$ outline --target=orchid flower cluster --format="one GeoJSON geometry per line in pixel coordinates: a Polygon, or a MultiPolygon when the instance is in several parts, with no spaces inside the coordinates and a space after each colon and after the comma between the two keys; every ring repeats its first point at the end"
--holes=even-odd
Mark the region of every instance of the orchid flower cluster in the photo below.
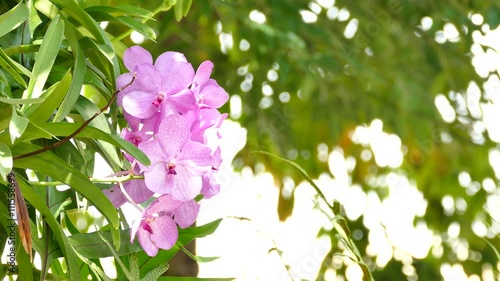
{"type": "Polygon", "coordinates": [[[218,110],[228,99],[228,94],[210,76],[214,65],[209,61],[204,61],[195,72],[192,66],[180,52],[164,52],[154,62],[151,54],[140,46],[133,46],[125,51],[123,58],[124,65],[130,72],[120,75],[117,79],[117,88],[130,84],[117,94],[117,104],[122,107],[128,127],[123,129],[121,136],[141,149],[151,159],[151,164],[147,166],[135,160],[132,156],[125,154],[126,159],[131,163],[131,171],[136,175],[142,175],[144,179],[134,179],[103,191],[117,209],[128,201],[136,205],[154,199],[142,212],[141,217],[132,223],[131,232],[131,244],[137,235],[140,244],[148,255],[155,256],[160,248],[167,250],[174,246],[178,238],[178,227],[185,228],[193,224],[198,214],[199,205],[195,199],[200,193],[206,199],[218,194],[220,188],[214,177],[221,163],[220,136],[218,131],[227,114],[221,114],[218,110]]]}

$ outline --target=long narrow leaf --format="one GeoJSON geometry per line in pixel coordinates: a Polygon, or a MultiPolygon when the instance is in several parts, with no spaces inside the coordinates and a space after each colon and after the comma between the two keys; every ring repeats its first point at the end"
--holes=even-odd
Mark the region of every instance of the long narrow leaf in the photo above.
{"type": "Polygon", "coordinates": [[[32,74],[22,66],[21,66],[13,60],[4,52],[2,48],[0,48],[0,66],[15,79],[15,81],[24,87],[27,87],[27,85],[20,73],[27,73],[32,74]]]}
{"type": "Polygon", "coordinates": [[[126,5],[122,5],[114,7],[106,6],[92,6],[85,9],[88,13],[92,15],[92,12],[100,12],[110,14],[112,13],[117,14],[127,15],[137,17],[150,18],[154,16],[154,14],[150,11],[136,6],[126,5]]]}
{"type": "Polygon", "coordinates": [[[41,98],[22,99],[0,97],[0,102],[2,102],[8,104],[16,105],[23,104],[38,104],[43,102],[44,100],[41,98]]]}
{"type": "MultiPolygon", "coordinates": [[[[119,221],[118,214],[116,210],[109,200],[88,178],[75,168],[70,166],[52,153],[50,152],[45,152],[35,155],[14,161],[14,167],[34,170],[43,174],[49,176],[55,180],[60,181],[68,185],[76,191],[81,194],[95,206],[108,220],[114,228],[119,228],[119,221]]],[[[12,150],[14,154],[21,154],[27,151],[32,151],[39,148],[38,146],[22,143],[13,148],[12,150]]]]}
{"type": "Polygon", "coordinates": [[[43,102],[39,104],[33,105],[24,113],[30,120],[36,124],[41,124],[47,121],[54,113],[57,108],[61,103],[65,96],[69,88],[71,80],[71,73],[67,72],[60,81],[50,87],[41,97],[43,98],[43,102]]]}
{"type": "Polygon", "coordinates": [[[147,273],[141,280],[142,281],[155,281],[168,270],[169,266],[168,264],[161,264],[159,265],[147,273]]]}
{"type": "MultiPolygon", "coordinates": [[[[104,141],[125,151],[132,156],[137,160],[145,165],[149,165],[150,163],[149,158],[139,149],[131,143],[126,141],[120,137],[114,134],[110,134],[96,128],[92,127],[85,127],[75,138],[87,138],[91,139],[104,141]]],[[[39,127],[49,134],[53,136],[64,137],[69,135],[78,129],[82,124],[70,123],[45,123],[39,127]]],[[[8,142],[8,135],[0,135],[0,142],[8,142]]]]}
{"type": "Polygon", "coordinates": [[[196,238],[201,238],[211,234],[216,230],[222,219],[219,219],[201,226],[192,227],[185,229],[179,229],[179,238],[176,245],[171,249],[167,251],[161,250],[156,256],[152,258],[148,256],[143,252],[138,253],[141,276],[143,276],[148,272],[154,269],[159,265],[167,262],[180,250],[178,245],[183,246],[190,242],[196,238]]]}
{"type": "Polygon", "coordinates": [[[122,23],[133,29],[147,38],[153,41],[157,40],[156,39],[156,35],[153,29],[148,25],[132,18],[123,16],[119,16],[115,18],[122,23]]]}
{"type": "Polygon", "coordinates": [[[16,112],[16,110],[13,110],[9,126],[9,131],[11,143],[14,144],[15,140],[21,136],[25,131],[30,120],[22,116],[19,116],[16,112]]]}
{"type": "Polygon", "coordinates": [[[0,37],[1,37],[13,30],[29,18],[29,10],[27,6],[22,2],[21,2],[10,10],[4,14],[0,15],[0,37]]]}
{"type": "Polygon", "coordinates": [[[72,48],[74,61],[71,83],[67,92],[54,118],[54,122],[59,122],[65,118],[70,112],[74,107],[80,95],[81,90],[84,80],[86,69],[84,52],[78,40],[77,34],[78,30],[66,19],[66,24],[65,35],[71,48],[72,48]]]}
{"type": "Polygon", "coordinates": [[[23,94],[23,98],[36,98],[40,96],[48,76],[57,56],[63,36],[64,30],[64,22],[60,20],[59,14],[52,21],[49,26],[37,56],[33,69],[33,76],[29,83],[28,88],[25,94],[23,94]]]}
{"type": "MultiPolygon", "coordinates": [[[[113,47],[111,43],[109,38],[99,25],[76,1],[72,0],[51,0],[51,2],[55,3],[63,7],[63,11],[67,13],[75,19],[91,33],[96,39],[99,44],[106,45],[111,48],[113,47]]],[[[108,79],[114,83],[116,77],[120,74],[120,70],[118,60],[116,55],[114,57],[111,64],[112,70],[108,79]]]]}
{"type": "MultiPolygon", "coordinates": [[[[114,146],[100,141],[97,141],[98,146],[100,147],[108,164],[115,170],[118,170],[122,166],[119,154],[114,146]]],[[[82,96],[77,100],[79,101],[75,104],[75,108],[85,120],[89,119],[96,114],[95,113],[99,111],[99,108],[93,103],[86,98],[82,96]]],[[[111,128],[104,115],[100,114],[88,125],[97,128],[105,132],[105,133],[112,134],[111,128]]]]}
{"type": "MultiPolygon", "coordinates": [[[[74,249],[84,256],[90,259],[109,257],[113,256],[113,254],[109,248],[103,240],[99,235],[99,233],[94,232],[92,233],[82,233],[73,235],[68,238],[70,242],[74,249]]],[[[121,238],[120,247],[118,251],[116,251],[117,255],[121,256],[126,255],[137,252],[142,251],[141,247],[137,241],[132,244],[130,242],[130,230],[120,230],[120,234],[121,238]]],[[[101,233],[102,237],[108,241],[112,239],[110,231],[102,231],[101,233]]]]}
{"type": "Polygon", "coordinates": [[[69,271],[69,277],[71,281],[75,280],[79,280],[79,276],[78,267],[75,254],[71,248],[63,231],[59,223],[53,216],[48,208],[43,201],[33,190],[26,182],[19,177],[17,177],[18,183],[24,198],[33,206],[37,209],[44,218],[44,220],[50,228],[58,243],[61,248],[68,265],[69,271]]]}

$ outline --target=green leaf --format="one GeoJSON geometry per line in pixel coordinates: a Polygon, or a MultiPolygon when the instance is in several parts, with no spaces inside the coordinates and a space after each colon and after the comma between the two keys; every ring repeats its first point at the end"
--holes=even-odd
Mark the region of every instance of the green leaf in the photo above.
{"type": "Polygon", "coordinates": [[[150,257],[143,252],[138,253],[140,269],[142,277],[146,273],[153,269],[160,264],[164,264],[170,260],[179,250],[179,246],[183,246],[187,244],[196,238],[201,238],[211,234],[216,230],[222,220],[223,219],[219,219],[201,226],[190,227],[185,229],[179,229],[179,238],[176,244],[172,249],[166,251],[161,249],[155,257],[150,257]]]}
{"type": "MultiPolygon", "coordinates": [[[[96,207],[103,216],[105,216],[114,228],[119,228],[119,220],[117,211],[107,197],[103,194],[101,190],[94,185],[88,178],[75,168],[70,166],[65,162],[50,152],[45,152],[28,157],[16,160],[14,163],[14,167],[30,169],[51,177],[56,181],[60,181],[68,185],[74,190],[80,193],[96,207]]],[[[19,155],[26,152],[40,149],[36,145],[22,143],[12,148],[13,155],[19,155]]]]}
{"type": "MultiPolygon", "coordinates": [[[[131,143],[116,135],[103,132],[103,131],[96,128],[87,126],[75,137],[80,138],[86,138],[100,140],[107,142],[113,145],[122,149],[131,155],[140,162],[146,165],[150,164],[149,158],[139,149],[131,143]]],[[[44,130],[53,135],[61,137],[64,137],[69,135],[78,129],[82,124],[68,123],[46,123],[41,126],[44,130]]]]}
{"type": "Polygon", "coordinates": [[[54,122],[58,122],[64,119],[70,112],[73,108],[79,97],[84,80],[86,71],[85,56],[84,52],[78,40],[76,33],[78,33],[77,29],[68,21],[66,19],[66,24],[65,35],[67,39],[69,44],[73,51],[74,62],[73,69],[72,80],[69,88],[54,118],[54,122]]]}
{"type": "Polygon", "coordinates": [[[33,280],[33,269],[30,257],[23,248],[21,241],[19,239],[19,235],[16,235],[16,260],[18,265],[19,279],[20,280],[26,280],[28,281],[33,280]]]}
{"type": "Polygon", "coordinates": [[[47,17],[51,19],[55,18],[59,13],[59,9],[48,0],[37,0],[39,1],[34,1],[34,5],[35,9],[47,17]]]}
{"type": "Polygon", "coordinates": [[[13,60],[4,52],[2,48],[0,48],[0,66],[9,74],[14,78],[16,82],[17,82],[24,87],[27,87],[27,85],[20,73],[28,74],[29,78],[32,74],[22,66],[13,60]]]}
{"type": "MultiPolygon", "coordinates": [[[[106,231],[101,231],[102,239],[98,232],[74,234],[68,237],[69,240],[74,249],[84,256],[90,259],[109,257],[114,256],[112,251],[113,247],[109,248],[104,240],[111,241],[112,237],[110,230],[106,231]]],[[[121,256],[137,252],[142,251],[142,248],[136,240],[132,245],[130,242],[130,229],[125,230],[120,230],[120,237],[121,237],[119,250],[116,250],[116,255],[121,256]]]]}
{"type": "Polygon", "coordinates": [[[117,16],[116,19],[122,23],[133,29],[152,41],[156,41],[156,35],[153,29],[148,25],[132,18],[123,16],[117,16]]]}
{"type": "Polygon", "coordinates": [[[10,10],[4,14],[0,15],[0,37],[1,37],[13,30],[27,20],[29,16],[29,10],[26,4],[21,2],[10,10]]]}
{"type": "Polygon", "coordinates": [[[4,143],[0,143],[0,175],[2,180],[6,181],[6,177],[8,173],[12,170],[13,165],[12,154],[10,148],[4,143]]]}
{"type": "Polygon", "coordinates": [[[19,141],[24,141],[24,142],[32,140],[41,138],[48,139],[54,138],[57,139],[57,137],[39,126],[30,120],[28,119],[29,122],[27,127],[24,133],[19,139],[19,141]]]}
{"type": "MultiPolygon", "coordinates": [[[[33,190],[21,177],[16,177],[23,196],[31,205],[35,207],[50,228],[58,243],[61,248],[68,265],[69,269],[69,279],[73,281],[74,280],[79,280],[79,271],[74,251],[71,248],[68,242],[67,238],[62,229],[58,221],[54,218],[52,214],[44,202],[33,190]]],[[[46,166],[51,166],[49,165],[43,164],[46,166]]]]}
{"type": "Polygon", "coordinates": [[[174,7],[174,14],[177,21],[180,21],[182,19],[183,15],[183,4],[185,0],[177,0],[177,1],[174,7]]]}
{"type": "Polygon", "coordinates": [[[192,0],[183,0],[182,7],[182,14],[185,18],[186,17],[190,9],[192,2],[192,0]]]}
{"type": "Polygon", "coordinates": [[[147,273],[141,280],[142,281],[155,281],[168,270],[169,266],[169,265],[165,263],[166,264],[161,264],[147,273]]]}
{"type": "Polygon", "coordinates": [[[202,238],[207,236],[213,234],[218,227],[222,219],[218,219],[211,222],[201,226],[190,227],[185,229],[179,229],[179,238],[178,243],[181,243],[181,245],[185,245],[191,241],[196,238],[202,238]]]}
{"type": "MultiPolygon", "coordinates": [[[[9,126],[10,121],[13,109],[14,111],[15,109],[10,105],[0,103],[0,132],[6,130],[9,126]]],[[[8,142],[8,137],[7,140],[4,142],[8,142]]]]}
{"type": "Polygon", "coordinates": [[[8,98],[0,97],[0,102],[2,102],[8,104],[16,105],[21,104],[38,104],[43,102],[45,100],[41,98],[22,99],[12,98],[8,98]]]}
{"type": "Polygon", "coordinates": [[[190,258],[195,261],[200,262],[210,262],[218,259],[221,257],[207,257],[199,256],[195,255],[188,251],[185,247],[181,246],[178,247],[190,258]]]}
{"type": "MultiPolygon", "coordinates": [[[[90,32],[96,39],[99,44],[107,45],[112,48],[111,42],[109,38],[99,25],[76,1],[72,0],[51,0],[51,2],[55,3],[62,6],[63,8],[62,10],[67,13],[76,20],[90,32]]],[[[120,73],[119,63],[115,55],[111,64],[112,71],[111,76],[107,78],[114,83],[116,78],[120,73]]]]}
{"type": "Polygon", "coordinates": [[[154,14],[150,11],[136,6],[126,5],[121,5],[119,6],[114,7],[106,6],[92,6],[85,9],[88,13],[92,15],[92,12],[100,12],[108,14],[114,13],[117,14],[127,15],[137,17],[147,18],[148,19],[154,16],[154,14]]]}
{"type": "Polygon", "coordinates": [[[128,255],[129,263],[130,273],[133,279],[131,280],[138,280],[140,277],[140,272],[138,263],[137,254],[133,253],[135,254],[132,254],[128,255]]]}
{"type": "Polygon", "coordinates": [[[104,273],[103,268],[91,260],[86,257],[87,256],[82,255],[76,251],[75,252],[76,254],[79,259],[89,266],[89,268],[95,276],[99,278],[99,280],[110,281],[112,280],[104,273]]]}
{"type": "Polygon", "coordinates": [[[61,102],[65,97],[70,85],[71,79],[71,73],[67,72],[61,80],[53,85],[42,94],[43,101],[42,103],[31,106],[26,110],[25,114],[33,123],[37,124],[41,124],[47,121],[61,103],[61,102]]]}
{"type": "MultiPolygon", "coordinates": [[[[104,158],[107,162],[113,169],[113,170],[117,170],[121,168],[121,162],[120,157],[115,147],[112,145],[98,141],[96,142],[102,150],[104,158]]],[[[86,121],[96,114],[100,109],[93,103],[86,98],[82,96],[80,96],[77,103],[75,104],[75,108],[81,115],[86,121]]],[[[102,113],[91,121],[89,125],[90,126],[97,128],[109,134],[114,134],[111,130],[110,126],[106,118],[102,113]]]]}
{"type": "Polygon", "coordinates": [[[64,21],[61,21],[59,15],[57,15],[50,24],[42,42],[40,49],[37,55],[33,69],[32,78],[29,83],[27,91],[23,94],[23,98],[30,98],[34,97],[36,98],[40,96],[48,76],[57,57],[63,36],[64,30],[64,21]]]}
{"type": "MultiPolygon", "coordinates": [[[[124,264],[120,257],[116,251],[119,250],[119,244],[118,245],[118,246],[115,250],[111,245],[105,237],[99,232],[97,232],[102,241],[103,241],[115,259],[115,260],[119,265],[126,276],[128,280],[134,280],[133,277],[124,264]]],[[[113,236],[113,240],[116,241],[114,237],[116,235],[113,233],[118,233],[118,237],[119,235],[119,230],[113,231],[115,230],[111,229],[111,235],[113,236]]],[[[119,242],[119,240],[118,239],[118,244],[119,242]]]]}
{"type": "Polygon", "coordinates": [[[21,136],[24,132],[26,129],[29,122],[29,119],[26,118],[22,116],[17,115],[17,114],[16,110],[13,110],[9,126],[10,139],[12,144],[14,144],[15,140],[21,136]]]}

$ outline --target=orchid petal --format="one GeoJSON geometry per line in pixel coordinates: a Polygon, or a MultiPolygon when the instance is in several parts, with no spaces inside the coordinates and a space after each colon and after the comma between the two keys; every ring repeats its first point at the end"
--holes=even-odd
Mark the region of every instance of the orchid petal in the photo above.
{"type": "Polygon", "coordinates": [[[151,65],[142,65],[137,68],[136,75],[136,83],[145,91],[149,92],[158,93],[161,91],[162,83],[162,76],[160,72],[157,68],[151,65]]]}
{"type": "Polygon", "coordinates": [[[159,163],[164,160],[163,153],[163,152],[160,145],[158,140],[154,139],[155,140],[148,140],[150,141],[140,143],[138,147],[149,157],[151,163],[152,164],[148,167],[143,165],[140,163],[139,164],[142,170],[147,170],[151,169],[149,167],[153,167],[159,163]]]}
{"type": "Polygon", "coordinates": [[[209,171],[211,169],[213,162],[213,158],[211,154],[211,149],[207,146],[201,143],[197,142],[189,141],[184,147],[181,153],[177,159],[177,161],[185,164],[186,166],[192,173],[199,174],[209,171]]]}
{"type": "Polygon", "coordinates": [[[197,108],[196,101],[195,97],[192,91],[188,89],[185,89],[175,94],[169,95],[168,98],[169,102],[173,104],[179,113],[185,113],[190,110],[194,110],[197,108]]]}
{"type": "Polygon", "coordinates": [[[201,63],[196,72],[195,76],[193,80],[193,87],[199,87],[206,83],[208,81],[212,71],[213,67],[214,66],[212,62],[207,60],[201,63]]]}
{"type": "Polygon", "coordinates": [[[160,71],[162,79],[162,89],[168,94],[172,94],[180,91],[189,87],[192,82],[194,75],[194,70],[191,64],[187,62],[186,58],[183,54],[175,52],[165,52],[157,58],[155,63],[155,67],[160,71]]]}
{"type": "Polygon", "coordinates": [[[150,224],[151,228],[153,232],[150,236],[151,242],[157,247],[166,250],[172,248],[175,244],[178,238],[178,232],[177,227],[174,221],[170,216],[165,215],[155,218],[150,224]]]}
{"type": "Polygon", "coordinates": [[[147,92],[138,91],[134,91],[126,95],[123,99],[123,107],[126,112],[133,116],[137,118],[141,118],[141,119],[150,117],[158,111],[158,107],[157,107],[152,103],[155,97],[155,94],[147,92]]]}
{"type": "Polygon", "coordinates": [[[225,104],[228,100],[229,96],[223,88],[219,86],[215,80],[211,79],[210,79],[201,90],[199,94],[199,95],[204,97],[202,102],[212,108],[218,108],[225,104]]]}
{"type": "Polygon", "coordinates": [[[186,121],[182,116],[173,114],[167,117],[161,122],[158,130],[157,137],[164,152],[168,157],[175,157],[179,153],[181,149],[183,144],[189,139],[189,129],[188,125],[186,121]]]}
{"type": "Polygon", "coordinates": [[[145,183],[148,189],[156,193],[165,194],[170,192],[172,186],[169,184],[168,177],[166,170],[166,167],[164,163],[160,163],[156,165],[150,170],[146,170],[144,173],[145,177],[145,183]]]}
{"type": "Polygon", "coordinates": [[[169,181],[171,181],[172,187],[170,193],[175,200],[184,201],[191,200],[197,195],[198,195],[202,187],[201,176],[192,175],[186,168],[179,164],[176,168],[176,175],[169,175],[169,181]]]}
{"type": "Polygon", "coordinates": [[[186,228],[193,224],[197,217],[199,212],[200,206],[196,201],[192,200],[185,202],[175,211],[174,216],[174,221],[182,228],[186,228]]]}
{"type": "Polygon", "coordinates": [[[136,67],[137,66],[141,64],[153,64],[153,59],[151,54],[141,46],[134,46],[129,48],[124,52],[123,59],[124,64],[129,71],[134,72],[136,67]]]}

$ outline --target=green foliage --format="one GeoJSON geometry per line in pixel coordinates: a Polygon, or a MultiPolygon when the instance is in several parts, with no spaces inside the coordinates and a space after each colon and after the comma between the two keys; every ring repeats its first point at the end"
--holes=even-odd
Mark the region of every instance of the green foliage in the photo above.
{"type": "MultiPolygon", "coordinates": [[[[94,157],[98,152],[116,172],[130,168],[123,159],[121,149],[145,164],[149,164],[149,158],[132,144],[122,139],[116,131],[120,118],[119,109],[112,103],[118,91],[115,87],[115,79],[123,70],[120,58],[127,46],[117,38],[134,30],[151,40],[156,39],[156,32],[145,22],[154,18],[159,11],[168,11],[173,5],[169,2],[159,3],[154,12],[132,5],[106,6],[103,1],[40,0],[25,4],[24,0],[19,3],[2,2],[0,18],[0,177],[1,214],[11,214],[13,201],[9,199],[13,191],[6,177],[13,170],[22,195],[27,202],[33,249],[41,258],[41,270],[34,267],[20,240],[16,241],[17,272],[19,280],[82,280],[91,277],[97,280],[109,280],[98,258],[114,257],[119,271],[130,280],[157,280],[168,268],[167,261],[189,241],[213,233],[221,220],[204,225],[181,230],[178,245],[168,251],[160,251],[161,259],[149,259],[137,242],[130,244],[130,230],[121,216],[91,177],[94,169],[94,157]],[[78,228],[75,222],[80,219],[95,225],[98,231],[89,232],[88,228],[78,228]],[[110,25],[120,28],[120,32],[106,33],[99,24],[108,20],[110,25]],[[94,217],[86,210],[94,206],[102,217],[94,217]],[[60,192],[55,185],[66,185],[71,188],[60,192]]],[[[5,245],[10,222],[8,215],[1,217],[1,243],[5,245]]],[[[180,1],[181,16],[187,16],[190,1],[180,1]]]]}

